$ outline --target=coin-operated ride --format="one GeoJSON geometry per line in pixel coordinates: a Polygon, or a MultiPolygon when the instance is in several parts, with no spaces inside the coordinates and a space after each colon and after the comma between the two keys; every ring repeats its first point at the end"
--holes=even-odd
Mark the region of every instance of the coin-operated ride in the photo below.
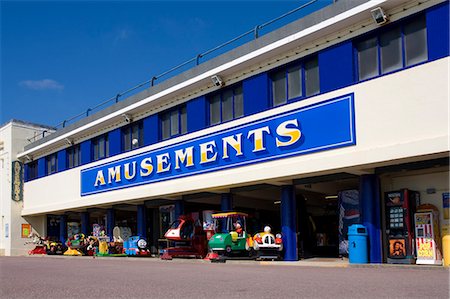
{"type": "Polygon", "coordinates": [[[211,260],[235,256],[246,257],[253,257],[253,240],[250,235],[246,231],[246,218],[249,216],[245,213],[237,212],[225,212],[223,213],[217,213],[212,215],[212,217],[215,221],[216,232],[208,242],[208,246],[212,254],[208,255],[211,260]]]}
{"type": "Polygon", "coordinates": [[[283,249],[282,236],[279,232],[275,235],[271,233],[271,226],[265,226],[263,232],[256,233],[253,237],[253,248],[256,254],[256,257],[260,259],[280,259],[283,249]]]}
{"type": "Polygon", "coordinates": [[[193,220],[193,218],[182,214],[177,220],[173,222],[164,236],[170,242],[170,246],[165,249],[161,258],[162,259],[170,260],[174,257],[188,257],[203,258],[206,254],[206,236],[203,230],[201,223],[193,220]]]}
{"type": "Polygon", "coordinates": [[[124,242],[124,247],[125,253],[129,256],[146,256],[150,257],[151,255],[146,239],[139,236],[133,236],[128,239],[128,241],[124,242]]]}

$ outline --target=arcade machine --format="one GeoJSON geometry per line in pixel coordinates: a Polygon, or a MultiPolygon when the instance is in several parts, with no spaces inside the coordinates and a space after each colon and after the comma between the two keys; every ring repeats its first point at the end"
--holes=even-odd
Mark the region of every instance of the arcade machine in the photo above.
{"type": "Polygon", "coordinates": [[[388,248],[387,262],[393,264],[415,264],[414,233],[413,218],[416,208],[419,204],[420,198],[420,193],[406,189],[401,189],[403,190],[389,192],[385,193],[386,217],[386,229],[388,248]]]}
{"type": "Polygon", "coordinates": [[[416,241],[417,257],[416,264],[442,265],[442,257],[440,249],[441,245],[439,227],[439,210],[433,205],[429,204],[419,205],[415,214],[415,225],[416,241]]]}

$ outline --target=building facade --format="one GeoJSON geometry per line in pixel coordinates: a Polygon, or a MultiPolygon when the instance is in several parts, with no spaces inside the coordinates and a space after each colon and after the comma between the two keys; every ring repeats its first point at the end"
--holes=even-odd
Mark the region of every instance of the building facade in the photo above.
{"type": "MultiPolygon", "coordinates": [[[[0,244],[0,255],[21,255],[26,254],[32,245],[26,245],[30,231],[31,223],[26,221],[21,214],[23,207],[23,165],[17,158],[18,153],[23,152],[24,146],[35,140],[41,139],[43,135],[55,132],[52,128],[16,120],[12,120],[0,127],[0,209],[1,221],[0,244]]],[[[31,222],[33,217],[28,217],[31,222]]]]}
{"type": "MultiPolygon", "coordinates": [[[[393,211],[386,200],[389,192],[417,191],[422,203],[434,204],[440,211],[441,227],[447,223],[442,199],[449,191],[449,82],[449,1],[363,0],[359,1],[338,1],[318,11],[211,60],[26,146],[19,158],[32,157],[25,165],[24,204],[22,215],[37,220],[34,227],[40,234],[65,239],[77,230],[89,235],[93,224],[103,225],[110,235],[115,225],[130,227],[132,233],[147,237],[155,249],[171,221],[185,213],[201,214],[205,210],[238,210],[250,213],[249,230],[254,232],[269,224],[284,235],[284,260],[290,261],[313,256],[336,256],[346,251],[346,228],[349,223],[361,223],[367,227],[371,262],[380,263],[389,260],[390,236],[400,229],[391,216],[393,211]]],[[[396,236],[407,240],[413,230],[408,223],[408,231],[396,236]]],[[[412,206],[403,212],[411,216],[415,212],[412,206]]]]}

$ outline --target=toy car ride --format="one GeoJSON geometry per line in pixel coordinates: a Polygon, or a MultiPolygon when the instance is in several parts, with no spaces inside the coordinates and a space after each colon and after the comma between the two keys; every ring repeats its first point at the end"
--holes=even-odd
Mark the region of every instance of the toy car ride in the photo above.
{"type": "Polygon", "coordinates": [[[216,232],[209,241],[208,246],[213,253],[208,256],[212,260],[220,258],[228,258],[234,256],[249,257],[253,257],[253,241],[250,235],[246,231],[246,220],[247,214],[239,212],[226,212],[222,213],[217,213],[212,215],[215,222],[216,232]]]}
{"type": "Polygon", "coordinates": [[[128,239],[128,241],[124,242],[124,247],[125,253],[129,256],[151,256],[150,250],[149,250],[147,245],[147,241],[139,236],[133,236],[128,239]]]}
{"type": "Polygon", "coordinates": [[[256,234],[253,237],[253,248],[256,254],[256,257],[260,259],[280,259],[283,248],[282,237],[280,233],[272,235],[270,226],[265,226],[264,231],[256,234]]]}

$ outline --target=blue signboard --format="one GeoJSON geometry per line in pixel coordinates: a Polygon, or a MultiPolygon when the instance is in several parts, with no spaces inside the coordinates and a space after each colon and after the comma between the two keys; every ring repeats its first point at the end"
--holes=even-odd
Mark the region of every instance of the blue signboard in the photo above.
{"type": "Polygon", "coordinates": [[[341,97],[283,113],[231,128],[215,133],[136,155],[82,170],[81,175],[81,196],[172,179],[278,159],[332,149],[356,144],[354,117],[354,97],[352,93],[341,97]]]}

